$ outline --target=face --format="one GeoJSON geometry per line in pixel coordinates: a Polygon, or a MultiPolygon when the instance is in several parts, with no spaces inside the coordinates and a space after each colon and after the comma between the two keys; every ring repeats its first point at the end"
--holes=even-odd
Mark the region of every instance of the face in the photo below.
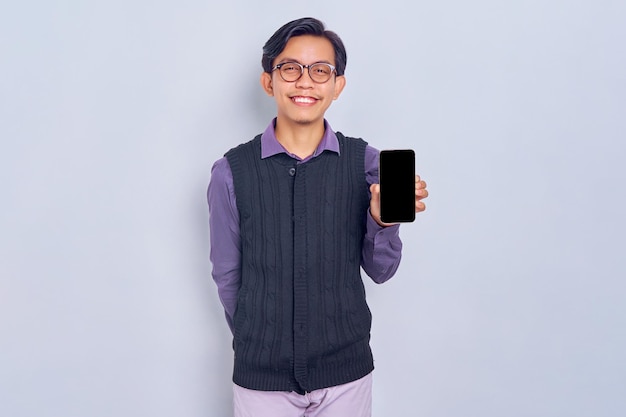
{"type": "MultiPolygon", "coordinates": [[[[313,81],[310,77],[306,68],[303,75],[296,82],[287,82],[282,79],[278,69],[269,74],[264,72],[261,76],[261,83],[267,94],[275,98],[277,105],[278,119],[280,123],[307,125],[323,122],[324,114],[334,99],[338,98],[345,85],[345,77],[333,74],[327,82],[321,84],[313,81]]],[[[327,38],[306,35],[291,38],[282,52],[274,61],[273,66],[285,62],[296,62],[306,66],[314,63],[323,62],[335,65],[335,55],[333,46],[327,38]]]]}

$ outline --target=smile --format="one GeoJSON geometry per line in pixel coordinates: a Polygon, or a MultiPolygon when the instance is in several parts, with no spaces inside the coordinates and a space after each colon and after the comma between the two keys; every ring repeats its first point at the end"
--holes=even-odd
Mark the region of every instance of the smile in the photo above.
{"type": "Polygon", "coordinates": [[[313,104],[318,100],[312,97],[298,96],[296,96],[291,98],[292,101],[297,104],[313,104]]]}

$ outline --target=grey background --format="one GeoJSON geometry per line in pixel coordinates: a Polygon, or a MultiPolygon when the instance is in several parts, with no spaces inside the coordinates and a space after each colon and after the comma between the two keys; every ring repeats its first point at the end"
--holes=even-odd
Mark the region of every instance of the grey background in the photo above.
{"type": "Polygon", "coordinates": [[[622,1],[551,1],[331,2],[211,2],[195,0],[22,1],[0,6],[0,415],[9,417],[162,416],[228,416],[231,411],[231,340],[210,274],[206,193],[212,163],[231,147],[263,130],[274,113],[274,104],[259,88],[261,46],[276,28],[293,18],[315,15],[340,34],[348,47],[347,88],[326,116],[336,130],[364,138],[377,148],[411,147],[417,152],[417,171],[429,182],[428,210],[413,224],[401,226],[405,257],[396,277],[383,286],[366,285],[374,319],[372,343],[376,360],[374,414],[436,417],[565,416],[617,416],[626,413],[626,329],[624,235],[626,107],[626,4],[622,1]]]}

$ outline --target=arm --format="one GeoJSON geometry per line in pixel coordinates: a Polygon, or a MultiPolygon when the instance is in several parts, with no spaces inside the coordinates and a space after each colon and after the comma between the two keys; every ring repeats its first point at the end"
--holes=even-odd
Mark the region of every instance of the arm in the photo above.
{"type": "MultiPolygon", "coordinates": [[[[395,273],[400,263],[401,257],[402,243],[399,236],[399,225],[389,225],[379,224],[372,214],[376,214],[376,209],[372,212],[372,202],[368,211],[366,223],[366,233],[363,242],[361,265],[366,273],[375,283],[383,283],[392,277],[395,273]]],[[[378,150],[367,145],[365,159],[365,173],[367,182],[370,186],[370,198],[374,197],[372,194],[373,186],[378,183],[378,150]]]]}
{"type": "Polygon", "coordinates": [[[240,273],[241,253],[239,225],[239,217],[235,198],[232,174],[227,159],[223,157],[214,164],[208,189],[207,196],[209,211],[210,243],[210,258],[212,265],[212,276],[218,288],[218,294],[225,311],[226,319],[231,331],[233,331],[233,319],[237,304],[237,299],[241,277],[240,273]]]}
{"type": "MultiPolygon", "coordinates": [[[[366,149],[365,164],[366,179],[370,187],[370,207],[368,211],[366,234],[364,238],[362,254],[362,266],[366,273],[377,283],[383,283],[394,275],[399,265],[401,258],[402,243],[399,236],[399,224],[387,224],[380,221],[380,187],[378,183],[378,151],[368,145],[366,149]]],[[[421,200],[427,197],[426,183],[416,176],[415,181],[415,209],[417,213],[425,210],[425,205],[421,200]]]]}

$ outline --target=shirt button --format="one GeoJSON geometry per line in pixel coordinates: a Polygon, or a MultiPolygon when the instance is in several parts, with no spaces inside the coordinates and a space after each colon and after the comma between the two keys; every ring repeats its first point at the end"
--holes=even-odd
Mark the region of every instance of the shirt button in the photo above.
{"type": "Polygon", "coordinates": [[[289,172],[289,175],[293,177],[296,173],[296,168],[292,167],[293,168],[290,168],[288,172],[289,172]]]}

